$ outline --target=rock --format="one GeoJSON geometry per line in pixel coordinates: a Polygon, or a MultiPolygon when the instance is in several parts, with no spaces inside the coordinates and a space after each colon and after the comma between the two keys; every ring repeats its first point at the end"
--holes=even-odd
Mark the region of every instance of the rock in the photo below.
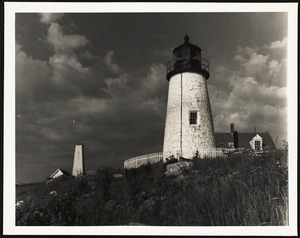
{"type": "Polygon", "coordinates": [[[56,191],[51,191],[49,194],[49,196],[57,196],[58,195],[56,191]]]}
{"type": "Polygon", "coordinates": [[[179,162],[170,164],[167,165],[167,171],[165,173],[166,176],[178,176],[182,174],[191,168],[193,164],[192,162],[184,161],[183,162],[179,162]]]}
{"type": "Polygon", "coordinates": [[[18,201],[15,206],[16,206],[17,209],[23,209],[25,206],[25,202],[21,200],[22,201],[18,201]]]}
{"type": "Polygon", "coordinates": [[[111,211],[113,211],[117,204],[116,201],[112,200],[110,200],[105,204],[104,209],[104,210],[111,211]]]}

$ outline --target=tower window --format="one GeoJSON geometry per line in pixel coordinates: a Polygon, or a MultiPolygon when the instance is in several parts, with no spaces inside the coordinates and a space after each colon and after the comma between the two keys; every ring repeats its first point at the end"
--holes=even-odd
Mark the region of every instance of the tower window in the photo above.
{"type": "Polygon", "coordinates": [[[191,110],[189,119],[190,125],[198,124],[197,123],[197,112],[196,111],[192,111],[191,110]]]}

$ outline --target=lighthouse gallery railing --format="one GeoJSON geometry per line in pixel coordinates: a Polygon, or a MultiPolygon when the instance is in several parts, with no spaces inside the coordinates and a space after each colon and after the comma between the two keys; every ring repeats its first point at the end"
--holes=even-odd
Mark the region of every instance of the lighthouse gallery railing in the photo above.
{"type": "Polygon", "coordinates": [[[206,59],[197,57],[193,57],[195,58],[176,58],[168,62],[166,66],[167,68],[167,73],[169,73],[173,71],[190,70],[204,70],[209,72],[209,63],[206,59]]]}

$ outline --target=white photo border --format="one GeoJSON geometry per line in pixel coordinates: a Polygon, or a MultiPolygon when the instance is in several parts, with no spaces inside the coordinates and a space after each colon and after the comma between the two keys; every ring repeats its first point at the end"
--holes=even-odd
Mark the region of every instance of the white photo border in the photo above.
{"type": "Polygon", "coordinates": [[[110,3],[72,2],[59,3],[49,2],[4,2],[4,28],[5,32],[4,37],[4,151],[3,164],[4,168],[3,213],[3,234],[8,235],[177,235],[221,235],[250,235],[273,236],[292,236],[297,235],[297,156],[297,114],[298,110],[297,105],[297,84],[298,80],[297,69],[297,22],[298,18],[297,13],[298,3],[172,3],[168,2],[164,3],[131,3],[121,2],[110,3]],[[57,12],[66,13],[70,12],[87,13],[105,13],[129,12],[133,13],[142,12],[146,13],[153,12],[179,12],[183,13],[192,12],[278,12],[286,12],[288,16],[288,68],[287,72],[288,94],[288,126],[289,160],[289,225],[282,227],[271,226],[255,227],[172,227],[150,226],[101,226],[101,228],[93,226],[77,227],[24,227],[15,225],[15,105],[15,13],[32,13],[49,12],[57,12]]]}

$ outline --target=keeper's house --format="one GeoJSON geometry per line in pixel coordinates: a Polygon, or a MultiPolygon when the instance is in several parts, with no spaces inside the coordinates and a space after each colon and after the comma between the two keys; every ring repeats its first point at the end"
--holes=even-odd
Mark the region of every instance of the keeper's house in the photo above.
{"type": "Polygon", "coordinates": [[[218,148],[223,148],[227,149],[234,148],[238,148],[251,149],[256,151],[261,150],[272,150],[276,149],[276,147],[268,131],[262,132],[238,132],[234,130],[234,124],[230,124],[230,131],[228,132],[224,132],[220,133],[216,132],[214,134],[216,146],[218,148]]]}

